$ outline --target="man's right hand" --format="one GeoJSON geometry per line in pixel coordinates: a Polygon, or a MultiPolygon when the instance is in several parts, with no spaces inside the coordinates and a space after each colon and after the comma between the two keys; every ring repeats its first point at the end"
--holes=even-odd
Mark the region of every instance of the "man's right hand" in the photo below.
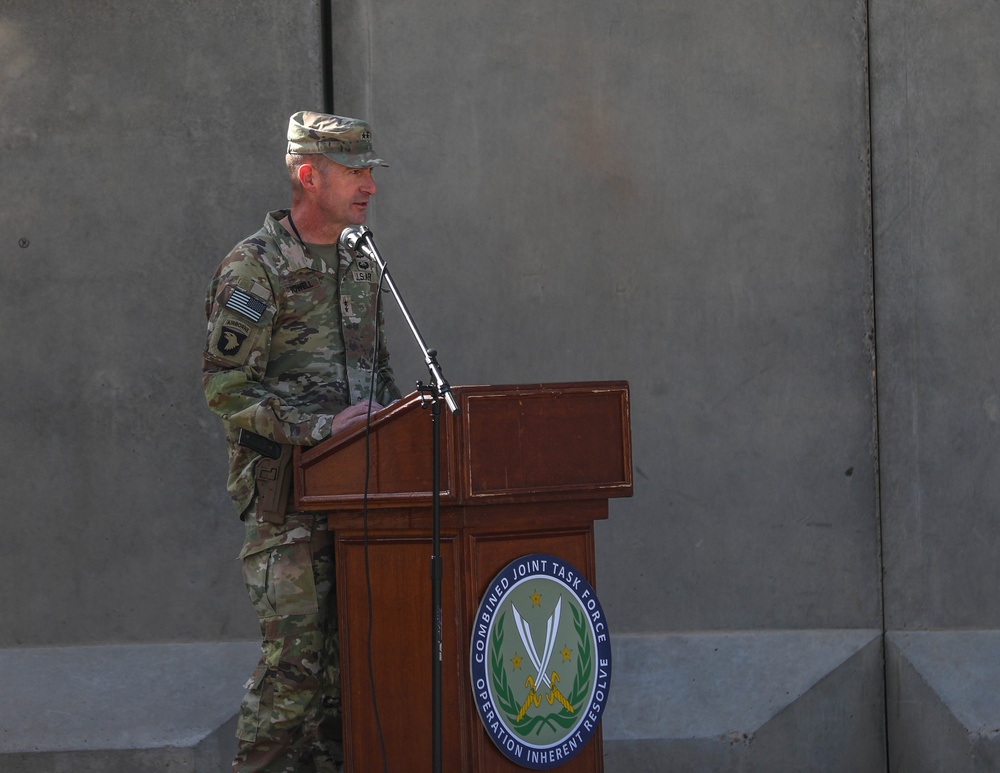
{"type": "MultiPolygon", "coordinates": [[[[331,425],[331,435],[335,435],[357,424],[365,421],[368,413],[369,402],[365,401],[348,407],[335,416],[331,425]]],[[[371,404],[372,414],[383,408],[377,401],[372,401],[371,404]]]]}

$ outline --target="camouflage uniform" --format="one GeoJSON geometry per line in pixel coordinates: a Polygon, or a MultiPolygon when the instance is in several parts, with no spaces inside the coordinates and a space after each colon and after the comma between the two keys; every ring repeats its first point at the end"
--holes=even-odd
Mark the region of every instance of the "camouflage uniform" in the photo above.
{"type": "MultiPolygon", "coordinates": [[[[380,331],[382,326],[381,303],[375,311],[378,269],[367,260],[331,247],[329,252],[337,255],[338,266],[306,249],[284,226],[288,211],[269,212],[262,229],[236,246],[219,267],[209,288],[205,306],[209,319],[203,378],[208,406],[225,421],[231,465],[227,488],[239,512],[244,512],[254,494],[254,466],[261,456],[237,442],[242,428],[284,444],[312,445],[329,436],[333,417],[347,406],[369,399],[376,314],[380,331]]],[[[398,397],[382,335],[376,361],[376,399],[384,405],[398,397]]]]}
{"type": "MultiPolygon", "coordinates": [[[[244,579],[261,624],[263,656],[247,683],[237,726],[239,749],[233,768],[236,773],[263,771],[289,773],[304,771],[340,771],[342,760],[342,735],[340,711],[340,668],[336,613],[333,545],[324,516],[290,513],[287,532],[277,538],[285,541],[271,547],[248,553],[243,560],[244,579]]],[[[248,525],[258,519],[253,504],[246,515],[248,525]]]]}
{"type": "Polygon", "coordinates": [[[328,436],[334,416],[345,407],[368,399],[375,370],[375,398],[384,405],[398,398],[381,332],[382,314],[377,298],[378,268],[338,247],[306,247],[286,229],[288,211],[269,212],[262,229],[236,246],[221,264],[210,285],[206,301],[208,333],[202,374],[209,407],[225,422],[230,465],[228,491],[245,524],[246,536],[241,556],[247,589],[259,617],[263,640],[261,661],[247,684],[237,731],[240,747],[233,771],[339,770],[340,750],[339,643],[337,639],[332,545],[324,515],[290,511],[280,520],[261,513],[255,477],[262,455],[239,443],[241,428],[281,444],[313,445],[328,436]],[[379,347],[373,358],[377,330],[379,347]]]}

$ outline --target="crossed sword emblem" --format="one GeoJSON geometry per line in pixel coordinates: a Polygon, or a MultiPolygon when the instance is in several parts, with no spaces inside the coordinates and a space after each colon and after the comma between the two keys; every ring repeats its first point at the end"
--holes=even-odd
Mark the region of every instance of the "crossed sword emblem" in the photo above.
{"type": "Polygon", "coordinates": [[[526,682],[530,692],[518,716],[518,722],[523,717],[532,702],[536,707],[541,703],[536,691],[536,685],[544,684],[551,691],[547,698],[550,705],[557,700],[571,712],[575,711],[573,707],[554,685],[553,681],[559,681],[558,675],[554,670],[550,679],[547,670],[555,645],[561,615],[562,597],[560,595],[553,614],[547,619],[545,641],[541,659],[538,654],[529,626],[512,603],[513,616],[520,638],[529,658],[537,671],[534,679],[529,676],[526,682]]]}

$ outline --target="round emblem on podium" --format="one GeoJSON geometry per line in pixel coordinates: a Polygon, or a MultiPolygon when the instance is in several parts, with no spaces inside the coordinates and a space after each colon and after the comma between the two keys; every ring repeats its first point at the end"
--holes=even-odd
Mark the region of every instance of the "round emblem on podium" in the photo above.
{"type": "Polygon", "coordinates": [[[471,682],[475,700],[484,728],[495,745],[509,760],[522,767],[539,770],[556,768],[576,756],[593,736],[604,714],[612,671],[610,637],[604,613],[594,589],[576,568],[551,554],[531,554],[511,562],[490,583],[480,603],[474,626],[470,655],[471,682]]]}

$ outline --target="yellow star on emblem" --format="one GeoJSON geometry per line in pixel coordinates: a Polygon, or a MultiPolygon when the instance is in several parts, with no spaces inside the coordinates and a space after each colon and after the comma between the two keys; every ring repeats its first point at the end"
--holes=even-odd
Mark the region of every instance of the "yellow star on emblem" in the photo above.
{"type": "Polygon", "coordinates": [[[511,660],[513,666],[513,670],[519,670],[521,666],[522,659],[517,653],[511,660]]]}
{"type": "Polygon", "coordinates": [[[561,653],[563,657],[563,661],[569,661],[571,658],[572,652],[569,648],[564,645],[564,648],[561,653]]]}
{"type": "Polygon", "coordinates": [[[537,589],[530,597],[532,602],[532,606],[540,606],[541,595],[537,593],[537,589]]]}

